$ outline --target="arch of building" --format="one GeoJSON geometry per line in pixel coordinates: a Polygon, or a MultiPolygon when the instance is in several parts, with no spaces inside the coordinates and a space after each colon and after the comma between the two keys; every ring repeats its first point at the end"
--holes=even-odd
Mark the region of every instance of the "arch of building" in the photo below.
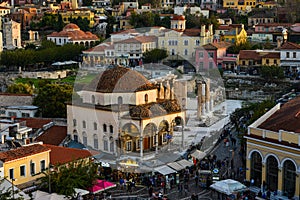
{"type": "Polygon", "coordinates": [[[280,160],[277,155],[272,153],[268,153],[263,160],[263,163],[267,163],[266,162],[268,158],[268,157],[273,156],[274,156],[277,161],[279,169],[281,166],[280,162],[281,164],[280,160]]]}
{"type": "Polygon", "coordinates": [[[259,153],[262,159],[262,162],[264,160],[264,156],[263,155],[260,151],[256,149],[252,149],[249,153],[248,155],[248,159],[251,159],[252,154],[255,152],[259,153]]]}

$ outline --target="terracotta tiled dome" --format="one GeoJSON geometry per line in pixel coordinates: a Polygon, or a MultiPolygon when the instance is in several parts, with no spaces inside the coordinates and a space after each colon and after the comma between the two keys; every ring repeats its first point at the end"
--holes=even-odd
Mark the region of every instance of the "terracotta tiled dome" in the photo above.
{"type": "Polygon", "coordinates": [[[87,90],[106,93],[121,92],[121,93],[130,92],[142,91],[156,88],[156,86],[148,81],[146,78],[139,73],[131,69],[120,66],[116,66],[116,67],[109,69],[106,70],[98,75],[86,88],[87,90]]]}
{"type": "Polygon", "coordinates": [[[185,16],[181,15],[173,15],[172,21],[173,20],[185,20],[185,16]]]}
{"type": "Polygon", "coordinates": [[[71,23],[67,24],[64,28],[64,30],[70,30],[71,29],[76,30],[80,30],[80,29],[77,25],[73,23],[71,23]]]}

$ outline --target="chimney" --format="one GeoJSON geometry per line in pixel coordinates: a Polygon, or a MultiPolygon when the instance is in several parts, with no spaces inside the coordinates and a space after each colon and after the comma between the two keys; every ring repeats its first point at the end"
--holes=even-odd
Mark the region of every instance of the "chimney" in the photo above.
{"type": "Polygon", "coordinates": [[[282,41],[280,40],[282,40],[281,37],[277,37],[277,48],[280,48],[281,46],[282,41]]]}
{"type": "Polygon", "coordinates": [[[205,37],[205,30],[206,26],[205,25],[201,25],[201,31],[200,35],[201,37],[205,37]]]}
{"type": "Polygon", "coordinates": [[[213,34],[213,24],[210,24],[209,26],[209,30],[211,37],[213,34]]]}

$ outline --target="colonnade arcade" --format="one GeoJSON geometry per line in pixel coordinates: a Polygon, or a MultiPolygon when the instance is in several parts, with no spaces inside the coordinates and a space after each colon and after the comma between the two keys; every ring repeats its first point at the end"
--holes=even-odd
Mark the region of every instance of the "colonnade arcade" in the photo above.
{"type": "Polygon", "coordinates": [[[122,126],[120,137],[120,141],[119,147],[121,144],[121,150],[124,154],[124,152],[141,152],[141,150],[144,152],[157,151],[157,148],[163,146],[167,144],[171,141],[173,134],[173,127],[175,126],[182,125],[183,120],[181,117],[177,117],[170,121],[164,120],[163,119],[157,124],[153,122],[146,124],[143,130],[140,130],[140,127],[139,127],[133,123],[127,123],[122,126]]]}
{"type": "Polygon", "coordinates": [[[269,189],[272,191],[278,191],[279,194],[290,197],[299,196],[300,190],[300,168],[295,161],[291,158],[285,158],[280,161],[277,155],[270,153],[264,156],[260,151],[256,150],[252,150],[249,154],[248,158],[250,161],[250,180],[254,181],[253,185],[262,188],[265,186],[265,189],[269,189]]]}

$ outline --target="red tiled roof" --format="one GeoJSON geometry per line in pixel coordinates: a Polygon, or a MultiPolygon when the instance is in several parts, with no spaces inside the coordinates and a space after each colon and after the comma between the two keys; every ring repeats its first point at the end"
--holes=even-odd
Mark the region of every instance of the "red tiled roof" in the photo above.
{"type": "Polygon", "coordinates": [[[110,46],[110,43],[108,42],[106,43],[102,43],[92,48],[88,49],[82,52],[104,52],[105,49],[109,46],[110,46]]]}
{"type": "Polygon", "coordinates": [[[207,50],[217,50],[218,48],[212,44],[210,43],[205,45],[204,45],[200,48],[203,48],[207,50]]]}
{"type": "Polygon", "coordinates": [[[254,50],[240,50],[239,55],[239,59],[254,60],[260,60],[260,57],[259,53],[258,53],[254,50]]]}
{"type": "Polygon", "coordinates": [[[299,45],[295,43],[289,42],[287,42],[283,44],[280,48],[281,49],[288,49],[286,50],[295,49],[300,49],[300,45],[299,45]]]}
{"type": "Polygon", "coordinates": [[[0,160],[4,162],[12,161],[13,160],[18,159],[36,154],[43,152],[50,151],[50,149],[45,146],[44,146],[40,144],[35,144],[33,145],[32,145],[20,147],[16,149],[11,150],[3,152],[0,152],[0,160]]]}
{"type": "Polygon", "coordinates": [[[300,134],[300,97],[298,97],[286,103],[277,111],[272,115],[257,128],[259,128],[277,132],[280,130],[295,132],[300,134]]]}
{"type": "Polygon", "coordinates": [[[46,36],[49,37],[66,37],[71,38],[69,39],[73,41],[82,40],[98,40],[98,37],[95,35],[89,32],[85,32],[79,29],[80,28],[76,25],[71,23],[67,25],[66,25],[62,31],[58,32],[54,32],[49,35],[46,36]]]}
{"type": "Polygon", "coordinates": [[[43,128],[43,126],[53,121],[49,119],[35,118],[19,118],[19,120],[24,121],[26,121],[26,126],[32,128],[43,128]]]}
{"type": "Polygon", "coordinates": [[[125,39],[125,40],[116,41],[115,43],[143,43],[152,42],[156,42],[157,38],[156,36],[137,36],[137,37],[125,39]]]}
{"type": "Polygon", "coordinates": [[[280,58],[280,52],[272,52],[270,53],[269,53],[265,55],[262,56],[262,58],[280,58]]]}
{"type": "Polygon", "coordinates": [[[233,45],[231,44],[233,43],[222,41],[220,42],[216,42],[212,43],[212,45],[219,49],[222,48],[227,48],[233,45]]]}
{"type": "Polygon", "coordinates": [[[127,92],[131,92],[142,91],[156,88],[156,86],[150,82],[143,75],[136,71],[120,66],[116,66],[116,67],[109,69],[105,70],[105,71],[100,73],[95,79],[93,79],[89,85],[84,88],[89,91],[93,91],[105,93],[122,92],[122,93],[127,92]]]}
{"type": "Polygon", "coordinates": [[[184,34],[188,36],[200,36],[201,29],[196,28],[192,28],[190,29],[186,29],[183,31],[183,35],[184,34]]]}
{"type": "Polygon", "coordinates": [[[67,134],[67,127],[65,126],[53,126],[48,129],[41,135],[36,138],[37,141],[41,141],[45,144],[57,145],[57,146],[61,144],[64,139],[66,138],[67,134]]]}
{"type": "Polygon", "coordinates": [[[78,149],[65,147],[59,146],[57,146],[46,144],[43,145],[51,150],[50,155],[50,164],[55,165],[59,164],[63,164],[71,162],[77,160],[87,158],[92,156],[92,154],[87,150],[78,149]]]}
{"type": "Polygon", "coordinates": [[[173,15],[172,19],[170,20],[185,20],[185,16],[181,15],[173,15]]]}

